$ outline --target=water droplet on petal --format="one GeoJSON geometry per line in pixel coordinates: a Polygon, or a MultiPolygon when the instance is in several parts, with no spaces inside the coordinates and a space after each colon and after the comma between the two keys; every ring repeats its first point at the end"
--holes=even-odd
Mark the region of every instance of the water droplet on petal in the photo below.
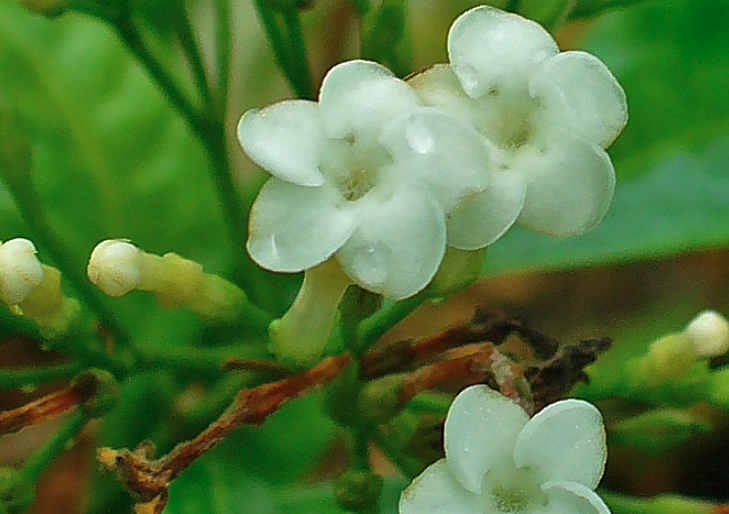
{"type": "Polygon", "coordinates": [[[385,282],[387,278],[387,256],[390,252],[390,249],[382,243],[374,243],[367,246],[363,246],[354,252],[352,264],[353,271],[357,277],[366,287],[375,289],[381,287],[385,282]]]}
{"type": "Polygon", "coordinates": [[[407,124],[405,134],[408,143],[414,151],[420,154],[425,154],[429,152],[433,149],[435,142],[431,133],[421,120],[417,119],[407,124]]]}

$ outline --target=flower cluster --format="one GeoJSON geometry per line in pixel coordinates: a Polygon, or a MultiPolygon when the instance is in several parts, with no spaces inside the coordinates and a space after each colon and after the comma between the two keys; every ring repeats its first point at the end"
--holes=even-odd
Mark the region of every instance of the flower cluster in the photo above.
{"type": "Polygon", "coordinates": [[[463,390],[455,399],[448,413],[444,428],[445,458],[434,463],[412,482],[402,494],[399,505],[399,514],[437,514],[445,512],[456,514],[544,513],[549,514],[609,514],[609,509],[594,491],[602,476],[606,459],[605,433],[601,413],[586,401],[570,399],[551,404],[530,419],[516,404],[484,385],[476,385],[463,390]]]}
{"type": "MultiPolygon", "coordinates": [[[[618,134],[627,120],[624,92],[601,61],[583,52],[560,52],[547,31],[532,21],[485,6],[469,10],[454,22],[448,37],[449,64],[437,65],[403,82],[378,63],[352,60],[335,66],[324,78],[318,101],[292,100],[245,112],[238,126],[238,140],[251,159],[273,175],[262,189],[251,210],[248,252],[261,267],[280,272],[308,271],[332,260],[329,297],[335,305],[349,283],[396,300],[412,296],[427,286],[436,273],[448,246],[458,250],[479,250],[491,244],[516,223],[541,232],[561,236],[577,235],[594,227],[604,215],[612,198],[615,179],[611,162],[604,150],[618,134]]],[[[327,280],[308,281],[326,284],[327,280]]]]}

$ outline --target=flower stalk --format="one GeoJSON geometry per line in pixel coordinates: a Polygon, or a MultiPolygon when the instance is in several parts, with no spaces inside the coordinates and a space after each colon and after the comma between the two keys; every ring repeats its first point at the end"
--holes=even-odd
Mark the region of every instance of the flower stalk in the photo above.
{"type": "Polygon", "coordinates": [[[352,283],[351,279],[343,272],[335,259],[329,259],[323,263],[306,270],[302,285],[292,305],[283,317],[271,323],[269,328],[270,338],[269,350],[283,363],[301,366],[313,363],[320,357],[329,339],[336,318],[338,306],[346,290],[352,283]]]}

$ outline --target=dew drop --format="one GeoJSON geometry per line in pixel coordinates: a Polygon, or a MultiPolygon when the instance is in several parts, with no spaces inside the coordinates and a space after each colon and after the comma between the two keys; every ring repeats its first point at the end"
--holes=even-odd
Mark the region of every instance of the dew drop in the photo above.
{"type": "Polygon", "coordinates": [[[390,251],[383,243],[374,243],[367,246],[363,246],[354,252],[352,266],[354,271],[361,281],[368,286],[376,289],[385,283],[387,277],[386,256],[390,251]]]}
{"type": "Polygon", "coordinates": [[[409,145],[414,151],[420,154],[425,154],[429,152],[433,149],[435,142],[433,137],[429,130],[425,126],[421,120],[414,120],[407,125],[405,135],[409,145]]]}

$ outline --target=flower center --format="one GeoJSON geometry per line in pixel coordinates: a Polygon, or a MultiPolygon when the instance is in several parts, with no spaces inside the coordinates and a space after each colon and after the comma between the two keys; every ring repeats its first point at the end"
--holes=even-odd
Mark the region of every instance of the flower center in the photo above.
{"type": "Polygon", "coordinates": [[[320,168],[329,183],[334,186],[343,201],[349,203],[356,202],[364,197],[382,181],[383,168],[393,161],[388,153],[378,144],[366,141],[353,135],[340,139],[330,141],[326,157],[320,168]]]}
{"type": "Polygon", "coordinates": [[[546,504],[546,495],[542,490],[538,479],[534,471],[527,468],[515,468],[512,462],[506,462],[485,475],[483,488],[485,499],[489,504],[485,507],[487,512],[497,512],[505,514],[517,514],[537,511],[546,504]]]}
{"type": "Polygon", "coordinates": [[[506,513],[519,513],[523,512],[529,503],[529,501],[526,490],[520,489],[509,489],[501,487],[495,487],[491,492],[491,500],[499,512],[506,513]]]}

